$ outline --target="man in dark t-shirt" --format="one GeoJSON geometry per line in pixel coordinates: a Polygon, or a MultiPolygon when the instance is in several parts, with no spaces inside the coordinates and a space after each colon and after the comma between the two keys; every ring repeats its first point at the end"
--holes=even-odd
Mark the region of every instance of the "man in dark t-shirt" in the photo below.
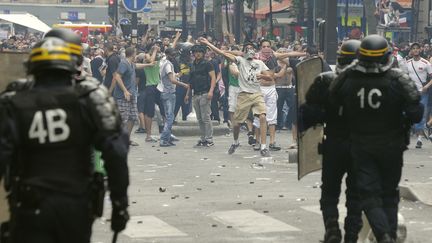
{"type": "Polygon", "coordinates": [[[210,118],[210,106],[216,83],[216,79],[213,65],[204,59],[204,57],[206,50],[206,46],[200,45],[194,45],[191,50],[195,58],[192,64],[190,74],[190,82],[193,93],[193,105],[199,124],[201,133],[200,139],[197,144],[196,147],[206,147],[213,146],[213,129],[210,118]]]}
{"type": "Polygon", "coordinates": [[[90,63],[92,75],[95,78],[100,82],[103,82],[103,69],[101,69],[101,68],[104,63],[103,54],[103,50],[101,49],[97,49],[95,53],[96,55],[90,63]]]}
{"type": "Polygon", "coordinates": [[[105,78],[103,83],[108,89],[111,94],[113,90],[115,85],[115,82],[111,82],[113,81],[113,73],[117,71],[119,63],[120,63],[120,58],[117,54],[117,46],[112,44],[108,44],[107,47],[107,57],[106,62],[107,66],[105,78]]]}

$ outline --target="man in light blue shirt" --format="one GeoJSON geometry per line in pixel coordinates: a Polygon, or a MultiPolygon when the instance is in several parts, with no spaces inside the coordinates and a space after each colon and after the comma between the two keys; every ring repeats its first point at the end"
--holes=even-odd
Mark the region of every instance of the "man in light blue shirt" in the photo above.
{"type": "Polygon", "coordinates": [[[176,85],[180,85],[188,89],[190,88],[188,84],[177,81],[175,74],[174,69],[172,62],[175,58],[176,52],[173,48],[169,48],[165,50],[166,58],[167,59],[161,60],[160,67],[160,72],[161,84],[159,86],[161,93],[161,100],[164,107],[166,120],[165,121],[164,128],[160,136],[160,146],[162,147],[175,146],[171,139],[171,132],[172,126],[174,119],[174,112],[176,97],[175,93],[176,89],[176,85]]]}

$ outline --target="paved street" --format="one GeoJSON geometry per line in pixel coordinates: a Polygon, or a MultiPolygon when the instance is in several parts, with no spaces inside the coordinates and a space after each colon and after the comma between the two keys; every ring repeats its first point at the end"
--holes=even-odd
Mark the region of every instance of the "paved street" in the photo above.
{"type": "MultiPolygon", "coordinates": [[[[268,159],[262,157],[247,144],[245,132],[240,139],[242,145],[233,156],[228,155],[227,150],[232,141],[232,136],[220,136],[215,138],[215,146],[210,148],[192,148],[198,137],[181,137],[176,147],[160,148],[158,144],[144,143],[145,135],[134,135],[133,139],[141,145],[130,149],[129,163],[131,182],[129,190],[131,220],[126,231],[121,234],[118,241],[122,243],[137,242],[319,242],[324,232],[318,202],[320,194],[320,172],[313,173],[297,181],[297,164],[289,164],[287,149],[272,153],[273,157],[268,159]]],[[[422,203],[402,200],[400,207],[408,228],[408,242],[429,242],[432,237],[432,208],[422,203]]],[[[428,142],[421,151],[412,149],[407,152],[402,181],[406,183],[432,183],[432,157],[430,153],[432,145],[428,142]]],[[[92,242],[111,242],[112,235],[109,228],[110,209],[109,200],[106,199],[105,217],[95,222],[92,242]]],[[[277,134],[277,140],[285,149],[291,142],[291,135],[286,131],[277,134]]]]}

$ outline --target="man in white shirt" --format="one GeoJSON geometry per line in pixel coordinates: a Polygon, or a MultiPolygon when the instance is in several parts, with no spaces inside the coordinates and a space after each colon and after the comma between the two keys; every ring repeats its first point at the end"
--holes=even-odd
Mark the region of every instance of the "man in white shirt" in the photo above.
{"type": "MultiPolygon", "coordinates": [[[[413,43],[410,48],[411,54],[413,58],[407,61],[407,67],[409,76],[415,83],[417,88],[421,93],[421,103],[426,107],[428,103],[428,95],[427,90],[432,84],[431,76],[432,74],[432,66],[430,62],[420,56],[421,49],[421,45],[418,43],[413,43]]],[[[417,139],[416,148],[421,148],[422,146],[423,128],[424,130],[426,119],[425,115],[420,123],[415,124],[415,128],[417,135],[417,139]]],[[[428,114],[427,113],[426,109],[424,114],[428,114]]]]}
{"type": "Polygon", "coordinates": [[[240,91],[237,98],[237,104],[233,119],[233,135],[234,141],[227,154],[233,154],[240,145],[238,139],[240,131],[240,124],[246,120],[250,110],[252,109],[254,116],[258,117],[261,125],[260,133],[261,139],[260,152],[263,157],[270,157],[270,153],[266,146],[267,129],[266,114],[267,113],[264,98],[260,86],[260,79],[264,79],[268,81],[272,81],[272,74],[262,60],[255,60],[256,48],[252,43],[245,43],[243,52],[245,53],[244,57],[236,56],[227,52],[222,51],[210,43],[207,39],[201,38],[200,42],[206,45],[218,54],[222,55],[230,61],[236,63],[239,69],[239,83],[240,91]]]}

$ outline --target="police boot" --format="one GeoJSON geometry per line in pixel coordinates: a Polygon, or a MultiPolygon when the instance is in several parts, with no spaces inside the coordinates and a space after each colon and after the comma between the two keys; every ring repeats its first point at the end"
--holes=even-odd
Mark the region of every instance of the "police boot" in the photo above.
{"type": "Polygon", "coordinates": [[[344,239],[344,243],[357,243],[358,237],[357,235],[349,234],[345,234],[344,239]]]}
{"type": "Polygon", "coordinates": [[[379,243],[395,243],[397,242],[393,239],[392,239],[390,235],[386,233],[387,234],[384,234],[378,242],[379,243]]]}
{"type": "Polygon", "coordinates": [[[339,243],[342,241],[342,237],[338,222],[336,218],[330,218],[325,221],[325,230],[324,243],[339,243]]]}

